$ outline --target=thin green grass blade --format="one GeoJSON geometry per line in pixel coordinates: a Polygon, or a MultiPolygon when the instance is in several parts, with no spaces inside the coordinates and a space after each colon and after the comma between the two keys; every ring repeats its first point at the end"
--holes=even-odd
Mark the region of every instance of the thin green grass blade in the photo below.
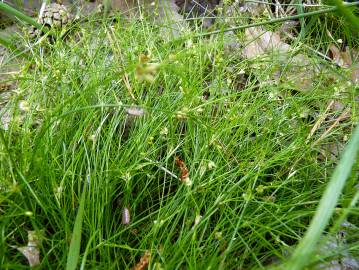
{"type": "Polygon", "coordinates": [[[317,244],[325,228],[328,224],[336,206],[342,190],[351,172],[353,164],[355,163],[359,148],[359,124],[355,129],[355,130],[350,141],[346,147],[343,155],[333,174],[329,183],[320,202],[317,210],[307,232],[300,242],[287,266],[285,269],[299,270],[304,268],[311,261],[309,259],[317,244]]]}
{"type": "Polygon", "coordinates": [[[94,240],[97,235],[97,230],[91,237],[88,242],[86,246],[85,252],[84,252],[82,260],[80,267],[80,270],[84,270],[85,268],[86,261],[88,253],[89,253],[91,244],[93,240],[94,240]]]}
{"type": "Polygon", "coordinates": [[[0,44],[9,49],[13,51],[17,50],[16,46],[14,46],[14,44],[8,39],[6,37],[2,35],[0,35],[0,44]]]}
{"type": "Polygon", "coordinates": [[[337,9],[338,13],[342,15],[349,23],[349,26],[352,27],[353,31],[359,32],[359,18],[348,8],[347,7],[341,0],[330,0],[329,2],[337,7],[337,9]]]}
{"type": "Polygon", "coordinates": [[[1,121],[0,124],[0,146],[2,145],[4,148],[6,155],[7,153],[7,158],[9,165],[11,174],[14,180],[18,178],[22,179],[21,180],[26,186],[38,204],[42,209],[45,209],[44,205],[43,205],[33,189],[20,170],[16,167],[16,163],[15,163],[10,151],[5,140],[4,132],[1,125],[1,121]]]}
{"type": "MultiPolygon", "coordinates": [[[[304,17],[300,18],[299,19],[301,27],[299,36],[302,38],[305,37],[306,32],[305,21],[304,17]]],[[[306,13],[304,11],[302,0],[297,0],[297,4],[298,4],[296,8],[298,14],[302,14],[306,13]]]]}
{"type": "Polygon", "coordinates": [[[81,242],[82,227],[84,211],[86,192],[86,185],[82,194],[78,211],[76,218],[72,236],[67,260],[66,270],[74,270],[76,269],[79,258],[79,257],[81,242]]]}
{"type": "Polygon", "coordinates": [[[19,11],[4,3],[0,2],[0,10],[2,10],[5,14],[10,15],[16,17],[20,20],[24,22],[28,23],[32,25],[38,29],[40,29],[44,32],[46,33],[47,31],[47,29],[37,22],[32,18],[19,11]]]}

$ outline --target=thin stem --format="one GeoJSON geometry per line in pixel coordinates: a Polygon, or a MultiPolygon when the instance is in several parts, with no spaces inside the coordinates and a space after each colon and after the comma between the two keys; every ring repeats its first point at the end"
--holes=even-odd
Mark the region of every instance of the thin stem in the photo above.
{"type": "MultiPolygon", "coordinates": [[[[200,33],[202,34],[195,35],[195,37],[201,37],[228,32],[234,31],[237,30],[250,28],[275,23],[291,20],[305,18],[303,17],[308,17],[321,14],[333,12],[338,10],[338,6],[334,6],[329,8],[310,12],[289,16],[284,17],[271,20],[257,23],[250,24],[237,26],[229,28],[222,30],[217,30],[205,33],[200,33]]],[[[343,4],[344,7],[350,7],[359,6],[359,1],[357,2],[343,4]]]]}
{"type": "Polygon", "coordinates": [[[2,2],[0,2],[0,10],[1,10],[7,14],[16,17],[21,20],[32,25],[38,29],[46,33],[48,30],[32,18],[17,10],[6,4],[2,2]]]}
{"type": "Polygon", "coordinates": [[[14,171],[14,162],[12,158],[11,154],[6,141],[5,139],[4,132],[1,126],[0,129],[0,145],[3,145],[5,151],[4,151],[7,155],[9,168],[13,179],[14,183],[16,183],[15,179],[16,179],[14,171]]]}
{"type": "Polygon", "coordinates": [[[2,35],[0,35],[0,44],[9,49],[12,51],[16,51],[17,49],[11,41],[7,38],[2,35]]]}
{"type": "MultiPolygon", "coordinates": [[[[347,6],[340,0],[330,0],[331,3],[337,7],[338,13],[342,15],[349,23],[348,25],[353,28],[354,31],[359,31],[359,20],[357,16],[353,14],[350,10],[346,8],[347,6]]],[[[357,1],[356,4],[359,4],[359,1],[357,1]]]]}
{"type": "MultiPolygon", "coordinates": [[[[280,3],[281,6],[290,7],[296,6],[309,7],[323,7],[328,5],[312,4],[304,4],[306,3],[300,4],[290,3],[288,4],[280,3]]],[[[265,5],[270,5],[275,6],[278,4],[274,3],[270,3],[262,1],[250,0],[248,1],[244,1],[247,3],[255,3],[265,5]]]]}

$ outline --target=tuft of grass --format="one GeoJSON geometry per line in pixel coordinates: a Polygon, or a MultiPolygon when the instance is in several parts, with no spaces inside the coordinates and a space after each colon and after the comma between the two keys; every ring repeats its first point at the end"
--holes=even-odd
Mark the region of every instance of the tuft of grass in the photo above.
{"type": "MultiPolygon", "coordinates": [[[[3,136],[0,147],[1,210],[0,263],[6,270],[21,266],[21,255],[15,253],[11,246],[20,245],[26,238],[26,230],[44,230],[46,237],[41,244],[41,268],[66,267],[73,270],[81,260],[81,268],[127,269],[135,265],[147,250],[151,255],[150,269],[208,269],[252,269],[271,267],[274,261],[283,264],[304,236],[331,179],[337,160],[330,155],[320,159],[326,145],[344,146],[358,119],[357,87],[347,83],[346,73],[337,69],[339,75],[332,79],[329,68],[319,76],[308,92],[297,91],[282,77],[277,85],[271,80],[275,67],[280,64],[274,55],[247,61],[224,53],[222,36],[206,38],[195,32],[183,43],[163,42],[159,29],[146,21],[126,21],[120,17],[108,27],[108,21],[90,21],[81,28],[79,34],[66,40],[56,39],[52,43],[30,44],[33,68],[19,75],[18,90],[6,108],[13,118],[3,136]],[[327,105],[334,99],[351,108],[350,120],[340,122],[325,137],[320,138],[341,112],[326,112],[327,105]],[[177,156],[186,164],[192,186],[179,179],[180,171],[175,162],[177,156]],[[323,113],[328,116],[311,138],[307,139],[313,126],[323,113]],[[128,225],[120,224],[124,206],[129,208],[131,220],[128,225]],[[144,115],[131,115],[129,109],[142,108],[144,115]]],[[[355,198],[355,181],[358,169],[356,164],[347,188],[338,201],[348,222],[358,223],[358,212],[348,202],[355,198]]],[[[358,254],[359,245],[354,236],[348,235],[348,251],[358,254]]],[[[316,249],[305,258],[315,265],[321,250],[316,249]]],[[[338,217],[334,216],[328,223],[334,225],[338,217]]],[[[316,55],[309,55],[319,62],[316,55]]],[[[297,44],[296,50],[304,49],[297,44]]],[[[308,46],[315,46],[306,40],[308,46]]]]}
{"type": "MultiPolygon", "coordinates": [[[[344,186],[351,173],[353,165],[357,162],[357,157],[359,150],[359,127],[358,125],[353,133],[352,138],[348,144],[344,153],[334,172],[332,177],[320,201],[318,208],[305,236],[303,237],[295,251],[291,260],[288,265],[288,269],[302,269],[310,263],[307,260],[310,256],[319,240],[325,228],[328,224],[336,207],[344,186]]],[[[359,197],[357,192],[355,197],[359,197]]]]}

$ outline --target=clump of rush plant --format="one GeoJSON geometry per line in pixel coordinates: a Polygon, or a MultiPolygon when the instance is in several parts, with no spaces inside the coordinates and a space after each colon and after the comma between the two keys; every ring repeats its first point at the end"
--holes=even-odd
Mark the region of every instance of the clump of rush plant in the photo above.
{"type": "MultiPolygon", "coordinates": [[[[20,75],[16,94],[8,105],[12,118],[7,130],[1,130],[0,159],[0,207],[1,211],[0,264],[5,270],[26,266],[25,258],[13,247],[27,244],[27,231],[43,231],[39,260],[43,269],[62,268],[75,269],[78,264],[84,269],[127,269],[143,261],[152,269],[256,269],[282,264],[289,257],[307,229],[336,164],[336,159],[320,158],[322,146],[334,142],[345,144],[358,118],[357,88],[340,77],[333,83],[324,73],[308,92],[296,92],[285,81],[276,85],[257,80],[272,75],[270,68],[261,68],[252,73],[253,62],[224,55],[222,36],[189,38],[186,42],[163,42],[159,29],[143,20],[126,22],[120,18],[110,25],[89,21],[75,37],[44,44],[33,44],[30,51],[33,67],[20,75]],[[347,121],[339,121],[332,130],[322,137],[335,120],[325,121],[308,137],[319,116],[328,114],[327,105],[339,94],[342,103],[352,109],[347,121]],[[238,72],[246,72],[245,80],[239,83],[238,72]],[[124,210],[129,216],[123,221],[124,210]]],[[[339,203],[335,218],[346,212],[347,221],[358,225],[358,214],[349,203],[358,190],[354,187],[358,168],[356,164],[355,171],[339,203]]],[[[333,250],[331,256],[324,256],[318,248],[308,260],[313,264],[329,261],[341,251],[333,250]]],[[[358,255],[359,245],[349,234],[347,251],[358,255]]]]}

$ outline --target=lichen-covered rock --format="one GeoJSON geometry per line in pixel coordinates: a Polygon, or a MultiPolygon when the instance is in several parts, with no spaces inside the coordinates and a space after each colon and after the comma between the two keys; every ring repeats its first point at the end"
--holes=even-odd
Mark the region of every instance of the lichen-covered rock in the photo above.
{"type": "MultiPolygon", "coordinates": [[[[53,3],[51,4],[47,4],[44,9],[42,13],[39,17],[37,21],[41,24],[47,27],[60,29],[69,23],[72,19],[72,17],[66,6],[65,6],[61,4],[53,3]]],[[[30,30],[30,37],[33,38],[37,36],[41,35],[40,30],[39,30],[34,27],[33,26],[30,30]]]]}

